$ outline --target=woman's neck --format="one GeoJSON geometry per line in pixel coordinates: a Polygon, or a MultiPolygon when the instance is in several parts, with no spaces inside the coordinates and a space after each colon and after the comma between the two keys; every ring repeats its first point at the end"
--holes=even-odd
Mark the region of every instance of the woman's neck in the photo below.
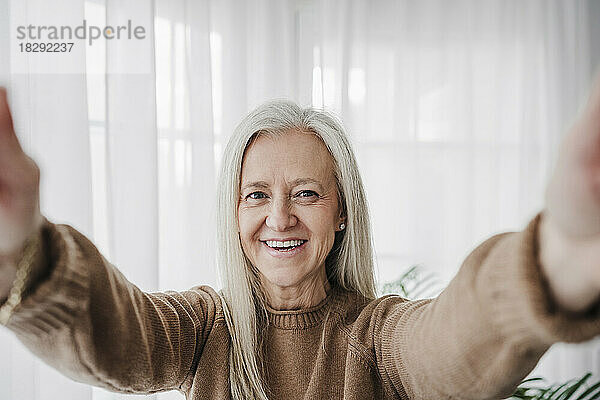
{"type": "Polygon", "coordinates": [[[263,288],[268,303],[270,307],[276,310],[293,310],[306,309],[317,305],[326,298],[331,288],[323,269],[323,273],[318,275],[314,279],[310,279],[295,286],[283,287],[267,283],[263,288]]]}

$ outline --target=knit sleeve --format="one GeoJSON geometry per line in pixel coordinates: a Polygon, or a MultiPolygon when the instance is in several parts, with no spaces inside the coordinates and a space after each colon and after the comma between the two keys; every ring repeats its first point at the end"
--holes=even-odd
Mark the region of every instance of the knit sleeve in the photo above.
{"type": "Polygon", "coordinates": [[[458,273],[445,290],[436,299],[410,302],[389,301],[392,305],[384,313],[375,339],[376,355],[381,376],[399,393],[405,392],[412,399],[496,399],[510,396],[520,382],[535,366],[545,351],[555,342],[582,342],[600,334],[600,307],[596,307],[583,314],[572,314],[560,309],[554,304],[537,260],[537,236],[540,214],[521,232],[497,235],[484,242],[467,257],[458,273]]]}
{"type": "Polygon", "coordinates": [[[149,393],[180,388],[189,373],[194,370],[203,346],[221,308],[218,294],[212,288],[204,286],[181,292],[145,293],[129,281],[105,259],[87,238],[70,226],[52,224],[46,220],[41,230],[43,249],[36,265],[39,270],[37,281],[31,283],[27,294],[6,325],[33,353],[65,375],[77,381],[124,393],[149,393]]]}

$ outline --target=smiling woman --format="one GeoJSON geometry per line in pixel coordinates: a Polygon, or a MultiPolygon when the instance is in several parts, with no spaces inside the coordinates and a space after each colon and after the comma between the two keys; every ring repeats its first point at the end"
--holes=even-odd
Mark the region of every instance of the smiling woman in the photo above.
{"type": "Polygon", "coordinates": [[[269,304],[274,308],[285,309],[307,308],[315,305],[325,298],[329,286],[325,268],[325,261],[333,246],[336,231],[341,231],[340,226],[344,220],[340,210],[333,162],[324,144],[315,134],[294,131],[289,133],[276,136],[257,135],[246,151],[242,169],[242,188],[238,210],[240,236],[244,252],[257,270],[269,304]]]}
{"type": "MultiPolygon", "coordinates": [[[[274,317],[288,319],[287,314],[273,313],[278,310],[310,310],[335,292],[334,288],[345,288],[368,299],[376,298],[370,225],[365,193],[354,155],[341,123],[334,116],[317,109],[303,109],[290,101],[272,101],[264,104],[248,114],[235,130],[224,153],[219,189],[218,261],[224,280],[225,309],[229,327],[232,331],[231,371],[232,393],[239,393],[240,398],[255,397],[264,390],[259,365],[275,365],[269,356],[278,357],[279,353],[267,352],[265,357],[254,349],[262,347],[257,335],[274,317]],[[292,240],[306,241],[293,250],[275,249],[292,240]]],[[[315,318],[314,314],[292,314],[300,318],[315,318]]],[[[285,374],[279,377],[282,382],[291,378],[285,374]]],[[[322,342],[317,336],[314,344],[322,342]]]]}
{"type": "Polygon", "coordinates": [[[510,395],[550,346],[557,341],[585,341],[600,333],[600,274],[597,267],[600,252],[599,225],[586,223],[600,219],[600,204],[595,193],[597,174],[589,160],[597,159],[600,119],[600,81],[588,107],[569,135],[548,193],[548,208],[530,222],[524,231],[497,235],[484,242],[467,257],[456,277],[438,298],[411,302],[396,295],[376,298],[370,225],[366,198],[354,154],[340,121],[322,110],[301,107],[289,101],[269,101],[252,112],[236,127],[224,155],[218,190],[218,261],[224,287],[220,293],[205,285],[182,292],[144,293],[107,261],[86,237],[70,226],[53,224],[39,213],[39,169],[21,149],[12,125],[4,90],[0,95],[0,319],[30,350],[70,378],[119,392],[138,394],[177,389],[191,399],[206,399],[496,399],[510,395]],[[569,279],[563,279],[563,268],[569,266],[569,279]]]}

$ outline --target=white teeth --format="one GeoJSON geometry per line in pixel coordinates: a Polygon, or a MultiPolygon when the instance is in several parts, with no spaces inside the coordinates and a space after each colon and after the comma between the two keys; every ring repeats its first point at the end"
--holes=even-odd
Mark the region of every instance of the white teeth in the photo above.
{"type": "Polygon", "coordinates": [[[269,247],[276,248],[285,248],[298,246],[304,243],[306,241],[302,240],[292,240],[288,241],[266,241],[266,243],[269,247]]]}

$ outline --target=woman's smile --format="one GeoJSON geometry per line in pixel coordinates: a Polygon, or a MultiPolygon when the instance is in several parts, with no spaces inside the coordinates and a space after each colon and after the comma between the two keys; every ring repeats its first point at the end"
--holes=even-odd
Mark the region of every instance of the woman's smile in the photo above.
{"type": "Polygon", "coordinates": [[[284,258],[293,257],[301,253],[305,248],[308,244],[308,240],[296,239],[290,239],[286,240],[271,240],[261,241],[264,245],[266,250],[271,256],[279,258],[284,258]]]}

